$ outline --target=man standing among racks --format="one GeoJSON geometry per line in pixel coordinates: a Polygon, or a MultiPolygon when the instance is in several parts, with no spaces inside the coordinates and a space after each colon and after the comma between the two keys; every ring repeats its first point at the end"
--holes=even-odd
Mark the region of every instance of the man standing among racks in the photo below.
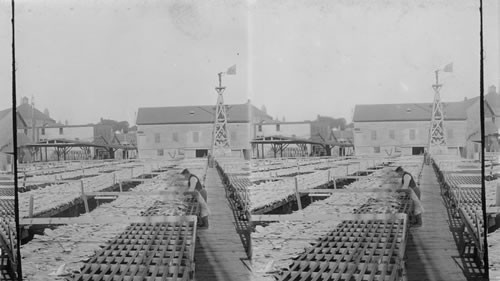
{"type": "Polygon", "coordinates": [[[420,200],[421,196],[421,192],[415,181],[413,177],[410,173],[406,171],[400,166],[394,171],[402,178],[401,185],[401,189],[410,189],[411,198],[413,202],[414,208],[413,213],[415,217],[415,226],[422,226],[422,219],[423,207],[420,200]]]}
{"type": "Polygon", "coordinates": [[[207,192],[196,175],[192,174],[188,169],[184,169],[181,173],[188,181],[188,189],[194,186],[194,190],[196,191],[198,204],[199,204],[199,212],[198,216],[199,220],[198,225],[201,228],[208,228],[209,224],[208,220],[209,212],[207,201],[207,192]]]}

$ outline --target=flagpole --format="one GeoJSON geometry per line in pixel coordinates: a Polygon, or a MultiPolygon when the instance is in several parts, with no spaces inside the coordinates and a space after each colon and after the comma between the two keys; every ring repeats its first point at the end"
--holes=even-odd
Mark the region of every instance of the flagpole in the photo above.
{"type": "Polygon", "coordinates": [[[219,88],[222,88],[222,76],[223,72],[219,72],[221,73],[218,73],[219,83],[219,88]]]}

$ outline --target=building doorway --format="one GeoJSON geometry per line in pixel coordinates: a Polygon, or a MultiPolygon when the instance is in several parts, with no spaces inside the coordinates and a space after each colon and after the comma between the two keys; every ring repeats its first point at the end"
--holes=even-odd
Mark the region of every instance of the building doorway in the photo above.
{"type": "Polygon", "coordinates": [[[424,149],[426,148],[422,147],[412,147],[412,155],[423,155],[424,153],[424,149]]]}
{"type": "Polygon", "coordinates": [[[195,157],[198,158],[204,158],[208,156],[208,149],[197,149],[195,152],[195,157]]]}

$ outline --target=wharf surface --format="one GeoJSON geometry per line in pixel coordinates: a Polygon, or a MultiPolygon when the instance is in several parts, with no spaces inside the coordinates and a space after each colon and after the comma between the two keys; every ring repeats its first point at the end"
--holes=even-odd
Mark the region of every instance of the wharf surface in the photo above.
{"type": "Polygon", "coordinates": [[[195,253],[195,276],[196,280],[213,281],[243,281],[250,280],[250,271],[246,264],[249,264],[248,258],[236,228],[236,223],[229,203],[226,197],[226,192],[218,173],[215,168],[208,168],[205,182],[205,186],[208,196],[207,201],[210,212],[208,229],[198,229],[195,253]]]}
{"type": "Polygon", "coordinates": [[[422,218],[423,222],[423,227],[412,227],[410,230],[406,250],[407,258],[407,281],[420,281],[449,280],[460,281],[485,280],[482,275],[478,267],[471,258],[465,258],[460,255],[457,243],[460,233],[460,219],[455,218],[450,214],[452,213],[447,207],[441,193],[441,188],[432,166],[424,165],[420,180],[421,198],[424,209],[422,218]]]}

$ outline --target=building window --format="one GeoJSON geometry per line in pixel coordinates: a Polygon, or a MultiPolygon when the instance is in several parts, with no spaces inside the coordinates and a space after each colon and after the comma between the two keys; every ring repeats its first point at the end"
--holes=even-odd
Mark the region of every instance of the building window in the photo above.
{"type": "Polygon", "coordinates": [[[393,140],[395,139],[395,131],[393,130],[389,130],[389,138],[393,140]]]}
{"type": "Polygon", "coordinates": [[[61,128],[63,127],[59,128],[59,135],[63,135],[63,128],[61,128]]]}
{"type": "Polygon", "coordinates": [[[258,132],[262,132],[262,125],[258,125],[258,132]]]}
{"type": "Polygon", "coordinates": [[[377,133],[374,129],[372,132],[371,130],[371,140],[376,140],[377,138],[377,133]]]}
{"type": "Polygon", "coordinates": [[[174,142],[178,142],[178,133],[176,132],[175,131],[172,135],[172,139],[174,142]]]}
{"type": "Polygon", "coordinates": [[[45,128],[41,128],[41,135],[45,135],[45,128]]]}
{"type": "Polygon", "coordinates": [[[160,137],[160,133],[155,133],[155,143],[160,143],[161,138],[160,137]]]}
{"type": "Polygon", "coordinates": [[[380,146],[376,146],[378,147],[374,147],[374,153],[380,153],[380,146]]]}
{"type": "Polygon", "coordinates": [[[447,137],[448,139],[452,139],[453,137],[453,128],[452,130],[451,128],[447,130],[447,137]]]}
{"type": "Polygon", "coordinates": [[[276,131],[279,132],[280,130],[280,124],[276,124],[276,131]]]}
{"type": "Polygon", "coordinates": [[[411,140],[415,140],[416,136],[416,134],[415,129],[410,129],[409,132],[409,139],[411,140]]]}
{"type": "Polygon", "coordinates": [[[193,141],[194,143],[198,143],[199,141],[199,132],[193,132],[193,141]]]}
{"type": "Polygon", "coordinates": [[[164,156],[164,150],[162,149],[158,149],[157,152],[157,156],[164,156]]]}

